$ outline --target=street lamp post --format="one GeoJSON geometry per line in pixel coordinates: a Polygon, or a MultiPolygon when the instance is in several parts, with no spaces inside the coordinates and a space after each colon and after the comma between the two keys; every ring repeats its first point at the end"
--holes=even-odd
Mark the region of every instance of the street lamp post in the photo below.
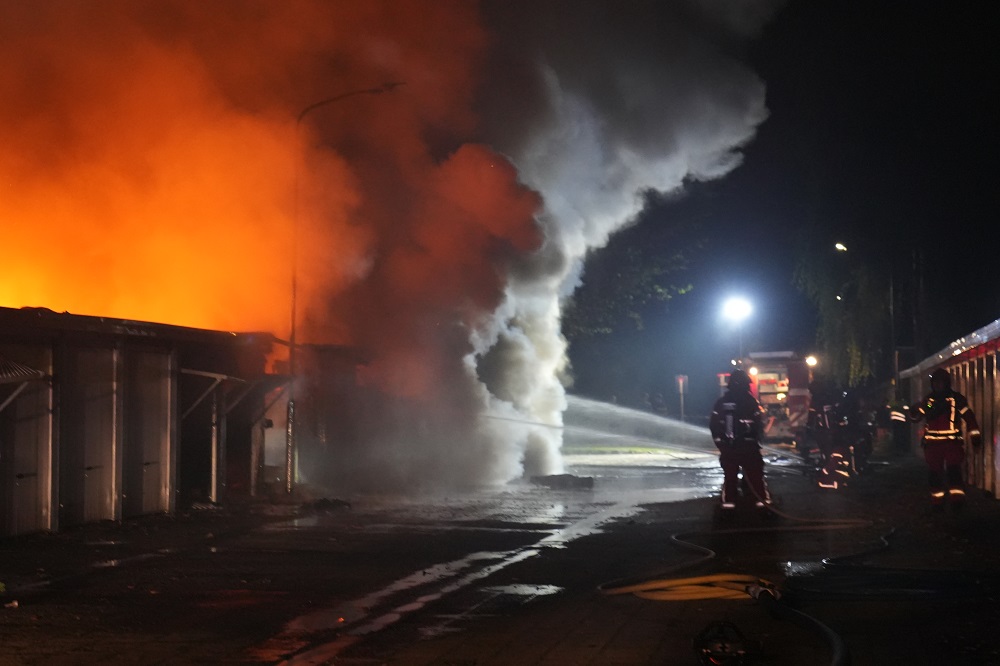
{"type": "MultiPolygon", "coordinates": [[[[297,280],[300,172],[298,160],[294,160],[294,167],[291,274],[290,330],[289,341],[289,373],[291,378],[288,394],[286,430],[285,471],[285,490],[287,494],[292,494],[296,478],[295,466],[296,450],[296,417],[295,413],[297,368],[297,280]]],[[[312,112],[318,109],[350,97],[369,94],[379,94],[391,91],[404,83],[401,82],[387,82],[378,87],[356,90],[343,93],[318,101],[307,106],[296,117],[296,136],[300,136],[303,119],[312,112]]]]}

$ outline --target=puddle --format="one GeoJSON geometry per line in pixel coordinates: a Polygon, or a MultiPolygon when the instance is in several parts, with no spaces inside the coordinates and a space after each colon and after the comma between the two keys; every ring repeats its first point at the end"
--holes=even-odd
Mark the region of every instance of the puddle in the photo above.
{"type": "Polygon", "coordinates": [[[165,549],[157,552],[143,553],[131,557],[105,560],[93,563],[89,568],[98,569],[113,568],[118,567],[136,562],[140,562],[161,557],[173,551],[165,549]]]}
{"type": "Polygon", "coordinates": [[[450,615],[435,615],[437,621],[433,624],[422,626],[418,630],[422,639],[430,639],[461,631],[461,624],[472,619],[502,614],[508,612],[512,609],[529,603],[540,597],[558,594],[564,590],[560,586],[536,584],[512,584],[501,586],[487,586],[479,589],[480,600],[461,613],[450,615]]]}
{"type": "Polygon", "coordinates": [[[821,561],[788,561],[781,564],[781,568],[786,577],[799,576],[810,576],[817,575],[825,571],[825,567],[821,561]]]}
{"type": "Polygon", "coordinates": [[[564,589],[560,586],[532,584],[514,584],[503,586],[492,586],[482,588],[484,592],[490,593],[510,595],[515,595],[532,598],[540,596],[546,596],[559,593],[564,589]]]}
{"type": "MultiPolygon", "coordinates": [[[[308,634],[357,623],[367,618],[371,610],[390,597],[406,591],[456,578],[476,564],[489,561],[500,563],[517,553],[517,551],[483,552],[475,553],[461,559],[428,567],[396,581],[382,589],[365,596],[328,609],[324,609],[298,617],[287,624],[284,634],[308,634]]],[[[402,612],[411,612],[417,608],[405,604],[397,611],[402,612]]],[[[441,590],[458,589],[455,582],[441,590]]],[[[490,567],[478,570],[491,572],[498,569],[490,567]]],[[[421,597],[423,601],[419,607],[431,600],[421,597]]],[[[434,595],[435,600],[441,593],[434,595]]]]}

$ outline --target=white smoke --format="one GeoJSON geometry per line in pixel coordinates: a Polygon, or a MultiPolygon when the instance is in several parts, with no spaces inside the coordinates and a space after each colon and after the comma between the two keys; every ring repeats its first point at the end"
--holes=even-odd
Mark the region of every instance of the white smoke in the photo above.
{"type": "MultiPolygon", "coordinates": [[[[543,195],[545,246],[511,281],[489,342],[494,344],[489,354],[503,356],[488,365],[499,372],[482,372],[492,392],[508,400],[527,419],[560,426],[566,405],[561,373],[565,370],[566,346],[558,325],[562,301],[577,286],[584,257],[637,217],[646,191],[671,192],[682,188],[686,179],[718,179],[740,164],[739,148],[749,142],[766,115],[764,84],[728,52],[746,36],[754,34],[775,9],[775,2],[658,3],[651,2],[547,2],[520,13],[496,5],[490,15],[505,39],[495,67],[520,85],[520,90],[499,87],[487,92],[486,108],[499,148],[512,158],[523,181],[543,195]],[[517,101],[529,110],[515,132],[507,115],[518,113],[503,99],[533,89],[538,96],[517,101]]],[[[558,430],[538,430],[524,460],[525,475],[560,473],[558,430]]]]}

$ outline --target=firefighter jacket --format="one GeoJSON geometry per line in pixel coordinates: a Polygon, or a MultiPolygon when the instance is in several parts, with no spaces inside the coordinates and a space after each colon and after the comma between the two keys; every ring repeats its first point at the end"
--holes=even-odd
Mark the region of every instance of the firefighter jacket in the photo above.
{"type": "Polygon", "coordinates": [[[811,404],[808,413],[806,430],[811,434],[815,435],[822,431],[831,431],[837,422],[836,417],[836,406],[833,404],[822,403],[818,404],[811,404]]]}
{"type": "Polygon", "coordinates": [[[970,408],[966,396],[949,389],[941,392],[928,394],[924,399],[909,408],[909,417],[916,422],[922,419],[926,421],[923,437],[925,443],[963,440],[959,420],[963,421],[967,432],[974,440],[981,437],[979,425],[973,412],[970,408]]]}
{"type": "Polygon", "coordinates": [[[733,442],[742,443],[751,442],[759,445],[760,438],[763,432],[763,421],[765,410],[749,391],[736,391],[728,390],[716,401],[710,418],[709,429],[717,446],[733,442]]]}

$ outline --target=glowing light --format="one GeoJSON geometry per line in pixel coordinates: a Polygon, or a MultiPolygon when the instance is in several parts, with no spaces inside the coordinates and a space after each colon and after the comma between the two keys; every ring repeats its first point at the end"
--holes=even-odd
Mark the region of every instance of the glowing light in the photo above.
{"type": "Polygon", "coordinates": [[[752,376],[756,376],[758,373],[758,369],[755,367],[751,367],[748,372],[752,376]]]}
{"type": "Polygon", "coordinates": [[[776,398],[779,402],[785,400],[787,396],[784,392],[780,392],[776,394],[776,398]]]}
{"type": "Polygon", "coordinates": [[[837,242],[834,247],[837,251],[842,252],[846,252],[847,248],[843,243],[837,242]]]}
{"type": "Polygon", "coordinates": [[[746,299],[739,297],[732,297],[725,301],[723,305],[723,316],[728,319],[733,321],[738,324],[751,315],[752,311],[752,306],[746,299]]]}
{"type": "Polygon", "coordinates": [[[805,361],[807,365],[811,367],[815,367],[818,363],[818,359],[814,356],[810,355],[810,356],[806,357],[805,361]]]}
{"type": "Polygon", "coordinates": [[[738,329],[739,341],[739,357],[741,364],[743,357],[743,339],[742,323],[752,312],[752,307],[748,300],[741,297],[732,297],[724,302],[722,313],[725,318],[735,323],[738,329]]]}

